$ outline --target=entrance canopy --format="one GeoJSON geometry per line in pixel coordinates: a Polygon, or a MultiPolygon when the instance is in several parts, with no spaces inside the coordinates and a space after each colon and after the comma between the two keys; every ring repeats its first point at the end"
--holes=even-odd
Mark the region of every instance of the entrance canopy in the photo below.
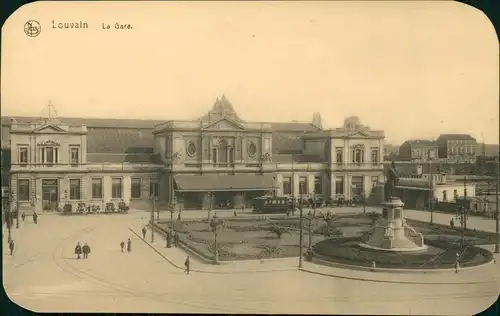
{"type": "Polygon", "coordinates": [[[275,180],[272,175],[176,175],[174,178],[177,189],[180,192],[197,192],[220,191],[264,191],[275,190],[278,188],[275,180]]]}

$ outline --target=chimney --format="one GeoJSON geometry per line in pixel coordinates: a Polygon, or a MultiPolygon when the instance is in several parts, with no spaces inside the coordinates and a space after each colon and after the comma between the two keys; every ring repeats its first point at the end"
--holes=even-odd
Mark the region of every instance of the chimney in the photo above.
{"type": "Polygon", "coordinates": [[[422,165],[417,165],[417,169],[416,171],[417,175],[421,176],[423,172],[423,170],[422,165]]]}

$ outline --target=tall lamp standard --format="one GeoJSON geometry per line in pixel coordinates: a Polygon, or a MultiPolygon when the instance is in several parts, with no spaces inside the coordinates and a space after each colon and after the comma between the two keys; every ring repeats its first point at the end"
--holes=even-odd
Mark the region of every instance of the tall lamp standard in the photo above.
{"type": "Polygon", "coordinates": [[[499,253],[500,234],[499,233],[499,188],[500,176],[499,178],[500,165],[499,167],[500,161],[498,154],[495,158],[496,170],[496,187],[495,185],[496,197],[495,196],[496,201],[495,220],[496,226],[495,224],[496,238],[495,248],[494,253],[499,253]]]}
{"type": "MultiPolygon", "coordinates": [[[[16,229],[19,229],[19,196],[17,196],[16,201],[16,229]]],[[[14,198],[14,193],[15,192],[11,191],[11,196],[13,200],[14,198]]]]}
{"type": "Polygon", "coordinates": [[[429,195],[429,199],[430,219],[430,223],[432,226],[433,222],[433,211],[434,205],[433,207],[434,197],[434,188],[433,183],[432,164],[431,151],[430,148],[428,153],[429,167],[429,189],[430,187],[429,195]]]}
{"type": "Polygon", "coordinates": [[[312,251],[312,222],[315,217],[313,213],[310,211],[309,211],[306,216],[306,218],[308,221],[309,240],[308,246],[308,250],[309,252],[312,251]]]}
{"type": "Polygon", "coordinates": [[[10,193],[11,192],[7,192],[4,197],[4,206],[6,210],[6,220],[8,232],[8,242],[10,243],[11,239],[12,240],[11,236],[12,216],[11,211],[12,211],[10,203],[11,202],[10,193]]]}
{"type": "Polygon", "coordinates": [[[299,244],[299,268],[302,268],[303,266],[303,206],[302,193],[298,204],[298,206],[300,214],[300,221],[299,244]]]}
{"type": "Polygon", "coordinates": [[[218,218],[216,214],[214,214],[214,215],[211,220],[210,219],[209,225],[211,229],[214,234],[214,251],[215,263],[219,264],[219,257],[217,241],[217,237],[218,229],[224,225],[224,221],[222,219],[218,218]]]}
{"type": "Polygon", "coordinates": [[[170,213],[170,233],[173,234],[174,225],[173,224],[173,216],[176,210],[175,209],[175,201],[169,206],[168,210],[170,213]]]}
{"type": "Polygon", "coordinates": [[[156,198],[152,195],[150,196],[151,204],[150,222],[151,226],[151,243],[155,242],[154,241],[154,218],[155,200],[156,198]]]}

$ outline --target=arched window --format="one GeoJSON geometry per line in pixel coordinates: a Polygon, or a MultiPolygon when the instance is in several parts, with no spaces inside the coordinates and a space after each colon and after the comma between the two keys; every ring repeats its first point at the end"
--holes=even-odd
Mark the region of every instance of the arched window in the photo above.
{"type": "Polygon", "coordinates": [[[228,159],[228,146],[226,141],[225,140],[221,140],[219,143],[218,147],[219,157],[219,162],[222,164],[226,164],[228,159]]]}

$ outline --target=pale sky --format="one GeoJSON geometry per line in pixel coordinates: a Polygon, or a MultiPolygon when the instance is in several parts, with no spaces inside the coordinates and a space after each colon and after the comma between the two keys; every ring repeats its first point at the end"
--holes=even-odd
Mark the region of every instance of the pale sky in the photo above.
{"type": "Polygon", "coordinates": [[[339,127],[346,116],[358,115],[363,123],[375,129],[384,129],[388,142],[397,144],[407,139],[438,137],[440,133],[467,133],[488,143],[498,143],[499,77],[499,44],[493,25],[481,11],[457,2],[382,1],[310,2],[183,2],[173,3],[153,2],[91,3],[37,2],[23,6],[8,19],[2,29],[1,116],[37,116],[51,99],[61,117],[90,117],[172,119],[194,119],[206,113],[218,96],[225,94],[241,118],[250,121],[310,121],[314,112],[321,112],[324,127],[339,127]],[[52,29],[52,21],[63,22],[86,21],[89,29],[52,29]],[[28,19],[40,22],[43,31],[36,37],[28,37],[23,30],[28,19]],[[113,30],[116,21],[132,25],[132,30],[113,30]],[[101,30],[101,23],[111,24],[112,30],[101,30]]]}

